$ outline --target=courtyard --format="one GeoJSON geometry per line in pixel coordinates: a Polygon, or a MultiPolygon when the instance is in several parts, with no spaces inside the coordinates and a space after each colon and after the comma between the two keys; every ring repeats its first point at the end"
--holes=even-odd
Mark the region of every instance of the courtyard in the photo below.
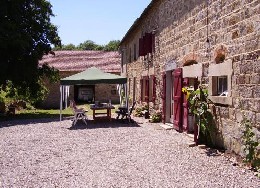
{"type": "Polygon", "coordinates": [[[24,120],[17,120],[1,122],[0,127],[0,187],[259,187],[260,181],[251,171],[234,164],[219,152],[212,152],[207,149],[201,149],[198,147],[189,147],[188,144],[193,139],[184,134],[179,133],[174,130],[164,130],[157,124],[150,123],[141,118],[134,118],[135,123],[127,123],[114,120],[110,122],[94,122],[90,119],[87,126],[80,123],[71,128],[71,120],[65,120],[61,122],[56,119],[24,120]]]}

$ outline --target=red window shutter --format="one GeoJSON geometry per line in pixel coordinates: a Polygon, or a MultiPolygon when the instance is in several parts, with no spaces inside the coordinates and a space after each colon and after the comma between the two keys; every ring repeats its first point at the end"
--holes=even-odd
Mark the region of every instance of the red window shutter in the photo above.
{"type": "Polygon", "coordinates": [[[154,103],[156,99],[156,78],[157,77],[153,76],[153,94],[152,99],[154,103]]]}
{"type": "Polygon", "coordinates": [[[162,75],[163,88],[161,93],[162,101],[162,120],[164,124],[166,120],[165,116],[166,118],[166,75],[165,73],[163,74],[162,75]]]}
{"type": "Polygon", "coordinates": [[[149,54],[147,53],[152,53],[152,34],[150,33],[145,33],[144,40],[145,55],[149,54]]]}
{"type": "Polygon", "coordinates": [[[148,42],[147,46],[148,45],[147,49],[147,53],[152,53],[153,49],[153,41],[152,43],[153,39],[152,33],[148,33],[148,39],[147,44],[148,42]]]}
{"type": "Polygon", "coordinates": [[[143,79],[140,79],[141,93],[140,100],[142,103],[143,99],[143,79]]]}
{"type": "Polygon", "coordinates": [[[147,47],[147,43],[146,45],[147,41],[147,37],[146,33],[143,37],[143,54],[144,56],[147,55],[147,48],[146,50],[147,47]]]}
{"type": "Polygon", "coordinates": [[[149,78],[147,75],[145,78],[145,101],[148,102],[149,102],[149,78]]]}
{"type": "Polygon", "coordinates": [[[139,56],[144,56],[145,55],[144,50],[144,39],[143,38],[139,38],[139,56]]]}
{"type": "Polygon", "coordinates": [[[173,71],[174,77],[174,97],[173,95],[174,103],[173,105],[174,109],[174,125],[173,125],[176,130],[181,131],[182,131],[182,109],[181,111],[182,105],[182,69],[180,68],[176,69],[175,69],[174,73],[173,71]]]}

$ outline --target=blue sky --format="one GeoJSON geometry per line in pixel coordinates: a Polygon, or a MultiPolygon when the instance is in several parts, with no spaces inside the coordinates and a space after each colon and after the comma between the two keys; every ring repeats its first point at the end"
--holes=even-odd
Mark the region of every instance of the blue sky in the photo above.
{"type": "Polygon", "coordinates": [[[102,45],[107,43],[112,40],[121,40],[136,19],[140,16],[143,11],[149,4],[152,0],[49,0],[53,6],[52,8],[53,12],[56,16],[52,18],[52,23],[58,27],[59,36],[60,36],[62,40],[62,44],[67,44],[71,43],[76,45],[87,40],[91,40],[98,44],[102,45]]]}

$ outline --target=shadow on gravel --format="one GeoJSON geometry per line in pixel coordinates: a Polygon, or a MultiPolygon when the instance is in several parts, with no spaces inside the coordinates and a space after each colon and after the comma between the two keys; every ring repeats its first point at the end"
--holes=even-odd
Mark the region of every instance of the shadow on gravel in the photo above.
{"type": "Polygon", "coordinates": [[[221,149],[207,148],[205,152],[207,156],[212,157],[214,157],[219,156],[223,154],[223,150],[221,149]]]}
{"type": "Polygon", "coordinates": [[[0,128],[7,127],[22,125],[34,124],[45,123],[55,122],[59,122],[59,118],[44,118],[40,119],[19,119],[3,121],[0,121],[0,128]]]}
{"type": "Polygon", "coordinates": [[[71,130],[88,129],[108,128],[112,128],[127,127],[141,127],[134,121],[131,122],[119,120],[113,119],[111,121],[103,120],[95,120],[97,121],[91,120],[87,120],[87,125],[80,121],[75,125],[67,129],[71,130]]]}

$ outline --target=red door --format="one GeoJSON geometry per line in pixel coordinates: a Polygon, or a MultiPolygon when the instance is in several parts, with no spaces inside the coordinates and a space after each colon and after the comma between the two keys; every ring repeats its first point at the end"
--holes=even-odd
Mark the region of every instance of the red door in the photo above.
{"type": "MultiPolygon", "coordinates": [[[[183,113],[183,131],[187,132],[189,131],[188,128],[188,103],[186,94],[182,93],[183,97],[183,103],[182,107],[183,105],[182,111],[183,109],[182,115],[183,113]]],[[[184,78],[183,81],[183,87],[188,86],[189,84],[189,80],[188,78],[184,78]]]]}
{"type": "Polygon", "coordinates": [[[166,75],[165,73],[163,74],[162,75],[163,88],[161,89],[163,89],[161,93],[162,101],[162,118],[164,125],[166,121],[166,75]]]}
{"type": "Polygon", "coordinates": [[[173,112],[173,116],[174,120],[173,125],[174,129],[179,130],[177,131],[182,131],[182,96],[182,69],[180,68],[176,69],[173,72],[174,79],[173,82],[174,89],[173,96],[172,96],[174,101],[173,108],[174,108],[173,112]]]}

